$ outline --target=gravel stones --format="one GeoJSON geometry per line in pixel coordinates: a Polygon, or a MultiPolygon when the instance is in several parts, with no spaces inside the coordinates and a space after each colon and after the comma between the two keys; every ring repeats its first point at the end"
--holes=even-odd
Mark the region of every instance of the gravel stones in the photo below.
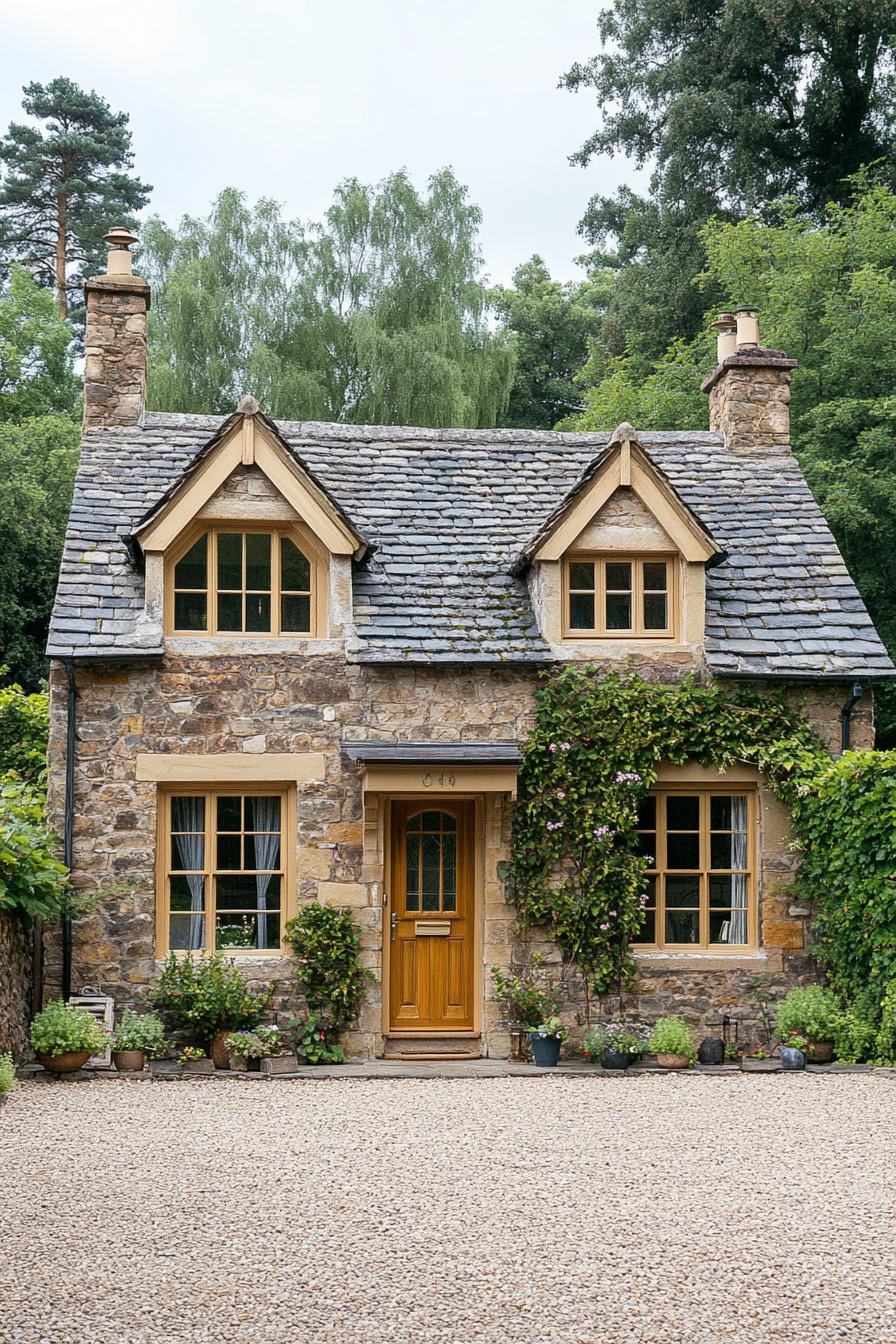
{"type": "Polygon", "coordinates": [[[0,1174],[5,1195],[0,1227],[0,1341],[4,1344],[373,1344],[795,1344],[886,1344],[896,1338],[893,1238],[896,1099],[892,1079],[870,1075],[654,1076],[622,1080],[582,1076],[453,1080],[183,1080],[174,1085],[105,1080],[87,1088],[26,1083],[17,1089],[0,1122],[0,1174]]]}

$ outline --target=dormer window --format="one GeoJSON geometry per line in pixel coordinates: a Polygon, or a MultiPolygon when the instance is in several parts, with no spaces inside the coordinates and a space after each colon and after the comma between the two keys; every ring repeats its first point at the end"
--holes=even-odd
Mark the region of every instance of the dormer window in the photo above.
{"type": "Polygon", "coordinates": [[[565,636],[570,637],[613,638],[674,638],[677,610],[676,578],[677,568],[672,557],[652,554],[638,555],[619,555],[571,554],[564,560],[564,582],[565,636]]]}
{"type": "Polygon", "coordinates": [[[310,636],[314,633],[317,619],[317,566],[307,545],[287,528],[253,530],[225,527],[206,529],[175,550],[169,568],[168,633],[178,635],[310,636]]]}

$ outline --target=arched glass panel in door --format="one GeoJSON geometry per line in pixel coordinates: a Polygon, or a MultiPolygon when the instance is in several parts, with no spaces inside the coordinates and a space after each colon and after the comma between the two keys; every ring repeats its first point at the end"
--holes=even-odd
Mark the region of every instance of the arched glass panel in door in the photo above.
{"type": "Polygon", "coordinates": [[[406,833],[406,911],[433,913],[452,912],[457,911],[457,820],[451,813],[433,810],[420,812],[408,819],[406,833]]]}

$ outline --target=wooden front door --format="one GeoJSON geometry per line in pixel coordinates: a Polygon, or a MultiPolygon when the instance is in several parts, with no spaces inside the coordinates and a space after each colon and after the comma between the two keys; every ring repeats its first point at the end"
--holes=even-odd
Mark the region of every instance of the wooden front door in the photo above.
{"type": "Polygon", "coordinates": [[[390,901],[390,1029],[402,1031],[470,1030],[473,1026],[473,1004],[474,802],[436,799],[393,802],[390,901]]]}

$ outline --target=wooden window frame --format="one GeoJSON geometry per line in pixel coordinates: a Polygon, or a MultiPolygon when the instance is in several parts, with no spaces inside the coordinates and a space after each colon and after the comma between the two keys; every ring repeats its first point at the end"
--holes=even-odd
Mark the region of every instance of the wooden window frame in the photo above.
{"type": "Polygon", "coordinates": [[[206,897],[204,917],[205,947],[198,949],[173,949],[176,956],[209,955],[215,951],[215,883],[218,873],[212,862],[215,851],[216,825],[216,801],[219,796],[279,797],[281,801],[280,871],[282,875],[280,910],[280,946],[275,948],[231,947],[221,949],[228,957],[277,959],[285,955],[284,933],[286,922],[295,915],[296,786],[233,780],[227,783],[186,785],[160,788],[157,797],[156,902],[156,955],[162,957],[170,952],[168,881],[172,871],[172,837],[171,832],[172,800],[177,797],[205,797],[204,873],[206,897]]]}
{"type": "Polygon", "coordinates": [[[679,556],[666,552],[622,553],[620,552],[567,552],[563,561],[562,603],[562,631],[564,639],[678,640],[680,627],[679,556]],[[615,563],[632,564],[632,604],[633,626],[625,630],[606,629],[606,565],[615,563]],[[570,593],[584,590],[570,590],[570,566],[577,563],[593,564],[595,568],[595,583],[594,592],[596,624],[592,629],[577,629],[570,625],[570,593]],[[667,568],[667,627],[663,630],[644,629],[644,604],[643,567],[645,563],[664,563],[667,568]]]}
{"type": "MultiPolygon", "coordinates": [[[[165,557],[164,600],[164,625],[166,635],[180,638],[252,640],[266,639],[305,640],[324,637],[327,605],[327,559],[308,530],[297,524],[265,519],[254,525],[247,518],[233,522],[198,520],[186,530],[165,557]],[[218,600],[217,567],[218,537],[223,534],[263,534],[271,536],[271,631],[218,630],[218,600]],[[176,591],[206,592],[207,601],[207,624],[204,630],[181,629],[175,626],[175,570],[178,563],[205,533],[208,537],[206,568],[207,587],[203,589],[180,589],[176,591]],[[310,566],[310,627],[308,631],[281,631],[281,538],[289,538],[306,557],[310,566]]],[[[245,576],[245,546],[243,547],[243,563],[245,576]]],[[[243,587],[243,597],[250,590],[243,587]]]]}
{"type": "Polygon", "coordinates": [[[657,799],[654,864],[645,874],[656,879],[655,926],[656,940],[650,943],[631,940],[634,952],[698,953],[726,958],[755,951],[758,945],[758,856],[757,789],[749,784],[659,786],[650,790],[650,796],[657,799]],[[710,845],[710,810],[712,797],[746,796],[747,802],[747,942],[728,945],[709,942],[709,877],[739,870],[712,869],[710,845]],[[699,826],[701,865],[699,869],[672,869],[673,875],[700,876],[699,916],[700,940],[696,943],[670,943],[665,940],[665,879],[670,871],[666,863],[660,864],[660,858],[666,858],[666,799],[676,796],[697,796],[700,800],[699,826]]]}

